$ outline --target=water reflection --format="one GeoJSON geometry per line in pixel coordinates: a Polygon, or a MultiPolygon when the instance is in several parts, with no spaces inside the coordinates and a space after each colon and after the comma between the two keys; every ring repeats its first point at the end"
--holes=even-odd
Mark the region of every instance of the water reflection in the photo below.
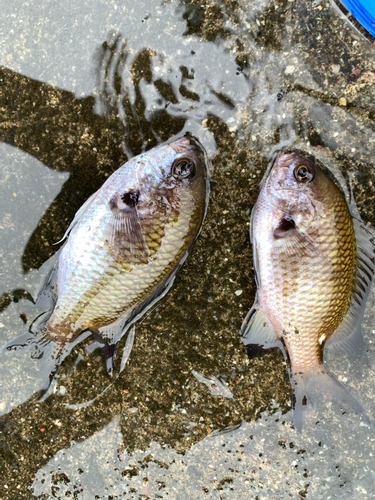
{"type": "MultiPolygon", "coordinates": [[[[361,173],[352,183],[361,218],[375,224],[373,200],[374,124],[373,47],[363,44],[324,2],[269,0],[212,3],[206,2],[140,2],[136,9],[127,1],[112,4],[80,4],[60,17],[49,0],[37,8],[50,13],[40,27],[42,34],[22,72],[20,56],[25,43],[19,33],[36,34],[32,22],[27,26],[20,6],[18,26],[11,17],[5,42],[14,69],[2,69],[5,123],[1,129],[1,140],[25,151],[52,170],[70,176],[53,202],[45,197],[46,185],[59,183],[40,180],[38,194],[47,208],[38,225],[31,210],[23,211],[14,228],[23,220],[29,225],[17,258],[10,239],[2,257],[12,282],[2,284],[7,307],[0,316],[2,344],[24,326],[21,314],[28,316],[28,299],[13,300],[12,290],[24,289],[33,296],[38,277],[34,270],[50,256],[78,207],[126,158],[187,129],[194,133],[209,151],[215,168],[210,209],[202,233],[188,262],[164,302],[137,327],[133,350],[122,376],[90,406],[73,409],[108,387],[108,378],[98,352],[87,353],[84,345],[66,360],[54,395],[41,404],[31,398],[38,374],[36,365],[24,368],[24,359],[1,360],[3,374],[2,401],[6,403],[0,425],[3,436],[1,472],[10,499],[33,484],[35,495],[60,495],[89,489],[95,475],[90,469],[84,445],[93,446],[99,455],[92,457],[109,490],[97,490],[97,496],[120,495],[124,477],[134,477],[135,486],[126,483],[129,498],[168,492],[172,498],[238,498],[244,490],[260,498],[323,497],[337,492],[350,498],[359,491],[371,492],[373,467],[370,456],[373,433],[352,419],[325,408],[301,437],[290,428],[290,392],[284,361],[278,352],[248,360],[237,331],[254,297],[251,250],[248,239],[249,214],[258,194],[258,186],[274,148],[292,145],[348,178],[354,169],[361,173]],[[234,398],[214,395],[192,375],[193,371],[225,381],[234,398]],[[228,435],[217,436],[215,443],[201,440],[214,430],[243,422],[235,446],[228,435]],[[100,451],[105,444],[115,463],[113,470],[100,451]],[[137,462],[154,453],[158,463],[147,460],[141,466],[127,457],[133,453],[137,462]],[[258,418],[267,407],[273,415],[272,425],[258,418]],[[73,456],[71,465],[58,468],[65,453],[73,456]],[[60,40],[53,48],[61,54],[61,60],[48,47],[49,40],[60,40]],[[135,467],[147,471],[149,487],[135,467]],[[68,31],[74,43],[62,43],[68,31]],[[11,370],[19,374],[13,383],[11,370]]],[[[374,415],[373,369],[364,369],[363,378],[354,365],[347,365],[337,356],[328,363],[339,377],[347,378],[351,389],[374,415]]],[[[371,314],[366,320],[365,334],[371,341],[373,323],[371,314]]],[[[370,361],[374,356],[373,344],[368,343],[370,361]]]]}

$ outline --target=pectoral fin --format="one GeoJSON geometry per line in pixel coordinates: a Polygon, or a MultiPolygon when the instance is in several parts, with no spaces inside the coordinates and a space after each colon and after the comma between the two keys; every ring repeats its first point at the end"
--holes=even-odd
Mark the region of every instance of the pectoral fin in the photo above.
{"type": "Polygon", "coordinates": [[[242,325],[240,332],[245,345],[255,344],[267,349],[274,347],[279,347],[284,353],[284,348],[282,342],[277,336],[273,328],[260,308],[256,297],[255,302],[246,317],[242,325]]]}
{"type": "Polygon", "coordinates": [[[273,235],[275,242],[275,247],[283,254],[296,256],[300,255],[303,258],[311,258],[318,257],[328,262],[321,251],[319,246],[310,236],[299,229],[296,225],[292,217],[284,216],[276,227],[274,228],[273,235]]]}
{"type": "Polygon", "coordinates": [[[113,216],[111,231],[109,235],[109,243],[115,248],[129,255],[131,261],[135,259],[147,262],[150,254],[148,246],[144,238],[141,224],[138,215],[137,210],[135,207],[123,213],[113,216]]]}
{"type": "Polygon", "coordinates": [[[150,255],[149,249],[144,237],[142,227],[137,208],[137,202],[139,194],[135,191],[124,193],[121,198],[117,195],[111,199],[109,203],[111,210],[106,226],[104,237],[115,252],[120,252],[125,255],[129,262],[134,262],[147,263],[150,255]]]}

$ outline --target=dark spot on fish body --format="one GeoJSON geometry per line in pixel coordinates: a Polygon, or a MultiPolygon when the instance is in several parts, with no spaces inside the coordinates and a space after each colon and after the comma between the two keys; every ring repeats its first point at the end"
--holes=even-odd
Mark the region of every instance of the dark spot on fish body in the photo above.
{"type": "Polygon", "coordinates": [[[290,217],[283,217],[280,222],[278,226],[274,229],[273,235],[275,239],[279,239],[283,238],[289,233],[296,228],[296,226],[294,220],[290,217]]]}
{"type": "Polygon", "coordinates": [[[137,188],[136,190],[132,190],[128,192],[124,193],[124,194],[121,198],[124,203],[128,206],[130,207],[134,207],[138,204],[140,193],[140,192],[137,188]]]}

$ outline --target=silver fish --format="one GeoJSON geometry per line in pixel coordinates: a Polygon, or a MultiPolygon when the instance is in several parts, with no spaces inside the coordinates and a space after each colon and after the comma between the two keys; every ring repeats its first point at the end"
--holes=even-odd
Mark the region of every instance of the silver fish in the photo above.
{"type": "Polygon", "coordinates": [[[34,322],[26,333],[7,343],[3,349],[8,350],[24,348],[30,349],[33,357],[46,359],[46,369],[50,374],[46,391],[63,360],[77,343],[92,334],[101,344],[109,372],[111,372],[116,345],[132,324],[165,295],[172,285],[177,271],[186,259],[199,232],[206,212],[209,190],[208,161],[203,149],[196,140],[186,137],[159,147],[132,159],[112,174],[100,189],[87,200],[77,213],[66,233],[67,240],[56,256],[47,265],[47,276],[35,304],[44,311],[34,322]]]}

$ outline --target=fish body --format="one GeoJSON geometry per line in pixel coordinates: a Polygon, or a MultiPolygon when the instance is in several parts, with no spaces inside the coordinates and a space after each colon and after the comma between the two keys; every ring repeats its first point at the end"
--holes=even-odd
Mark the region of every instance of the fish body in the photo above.
{"type": "Polygon", "coordinates": [[[261,344],[266,347],[279,346],[285,350],[290,362],[294,403],[293,420],[296,428],[301,429],[304,410],[326,394],[342,403],[348,402],[363,413],[363,408],[346,390],[328,370],[323,363],[323,347],[331,337],[354,352],[362,341],[360,327],[366,300],[373,280],[374,272],[371,260],[374,254],[374,246],[370,241],[363,226],[353,219],[344,196],[336,184],[314,163],[294,153],[286,154],[280,152],[263,186],[253,211],[251,233],[257,284],[257,300],[245,321],[242,330],[246,344],[261,344]]]}
{"type": "Polygon", "coordinates": [[[62,361],[80,338],[92,334],[103,344],[108,370],[112,370],[112,360],[116,344],[134,321],[147,311],[170,287],[177,271],[186,258],[200,230],[206,211],[208,196],[208,183],[207,160],[202,147],[194,140],[185,137],[177,141],[154,149],[130,160],[111,175],[100,189],[81,207],[67,231],[68,238],[58,255],[46,266],[50,268],[36,304],[46,311],[34,325],[34,336],[29,332],[7,344],[6,349],[31,346],[36,356],[48,355],[46,345],[53,346],[53,357],[56,361],[51,371],[52,379],[62,361]]]}

